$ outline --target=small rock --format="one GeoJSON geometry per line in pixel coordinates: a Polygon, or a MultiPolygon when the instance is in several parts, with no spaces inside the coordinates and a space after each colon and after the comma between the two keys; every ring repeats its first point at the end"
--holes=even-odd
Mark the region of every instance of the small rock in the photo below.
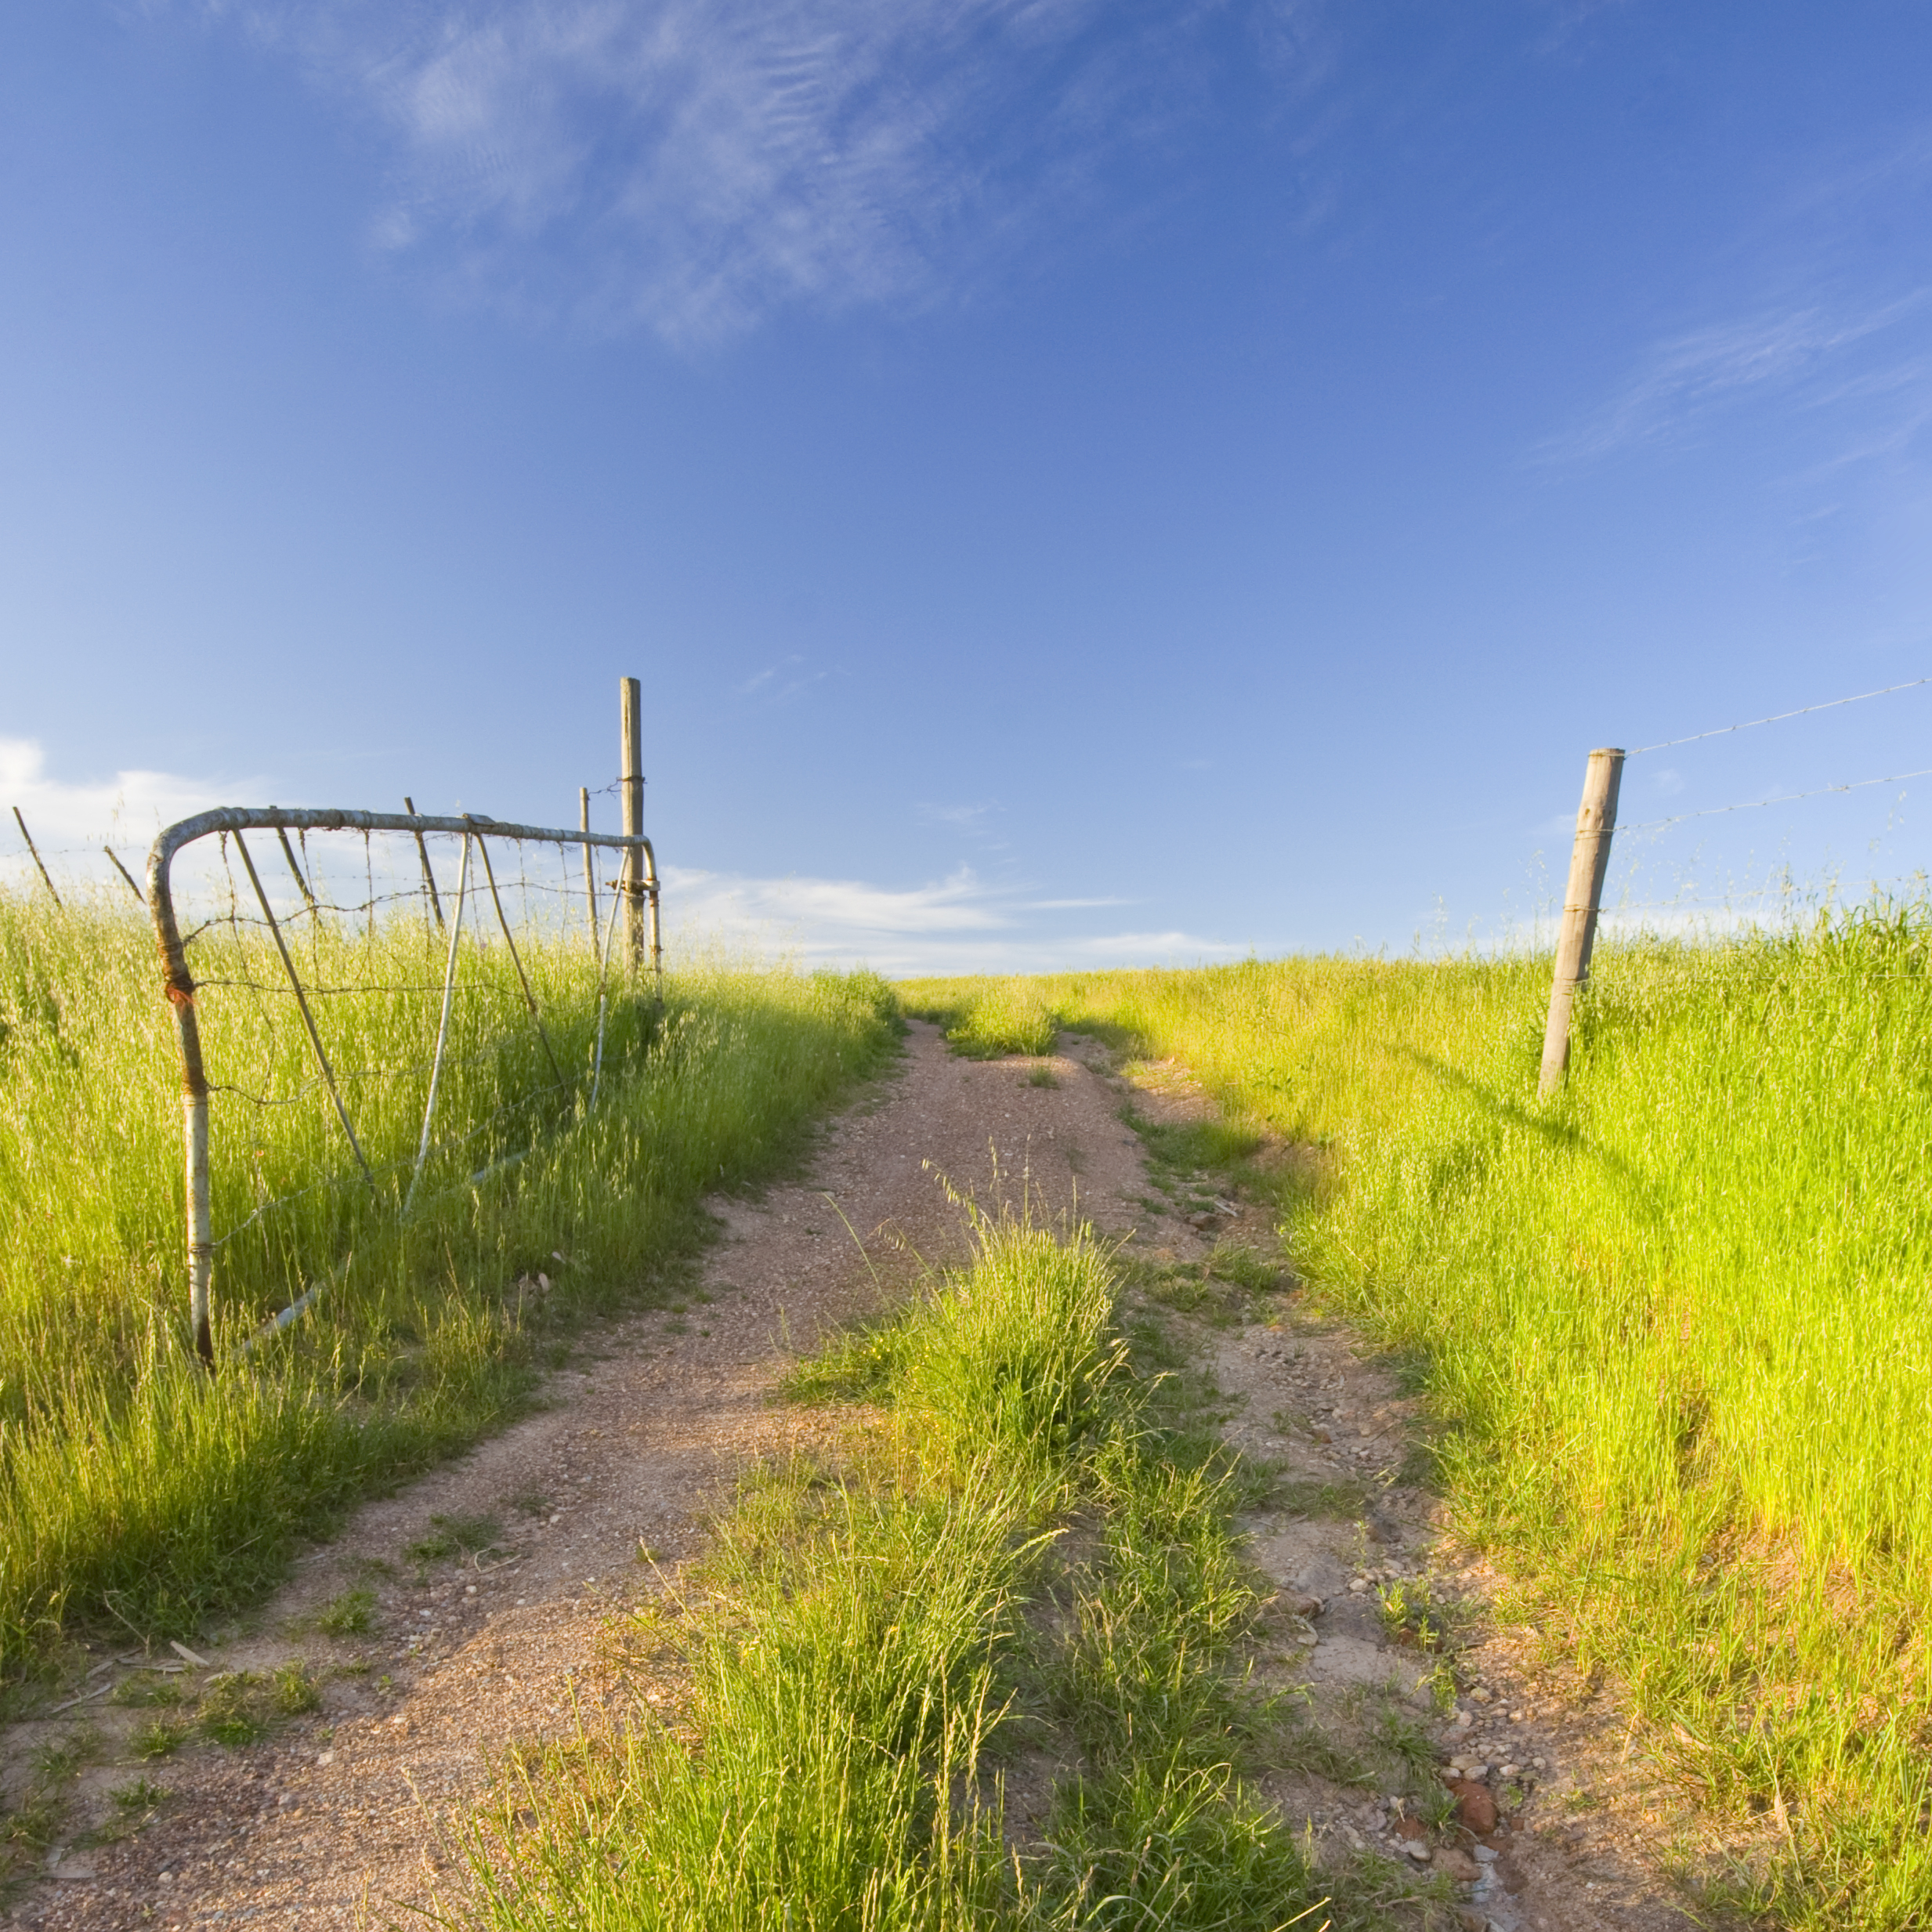
{"type": "Polygon", "coordinates": [[[1434,1861],[1437,1870],[1458,1883],[1474,1883],[1481,1875],[1481,1867],[1467,1853],[1455,1847],[1444,1847],[1436,1852],[1434,1861]]]}
{"type": "Polygon", "coordinates": [[[1366,1579],[1359,1576],[1351,1579],[1348,1586],[1350,1593],[1356,1594],[1366,1594],[1369,1587],[1366,1579]]]}
{"type": "Polygon", "coordinates": [[[1485,1865],[1491,1864],[1496,1861],[1500,1855],[1496,1849],[1489,1846],[1478,1845],[1474,1848],[1472,1855],[1478,1862],[1485,1865]]]}
{"type": "Polygon", "coordinates": [[[1420,1818],[1405,1814],[1398,1819],[1395,1826],[1396,1835],[1399,1837],[1411,1843],[1420,1841],[1426,1835],[1426,1828],[1420,1818]]]}
{"type": "Polygon", "coordinates": [[[1290,1590],[1283,1600],[1286,1607],[1292,1614],[1304,1618],[1311,1619],[1320,1614],[1323,1608],[1323,1600],[1317,1595],[1290,1590]]]}
{"type": "Polygon", "coordinates": [[[1465,1779],[1456,1782],[1449,1787],[1456,1800],[1459,1822],[1477,1837],[1486,1836],[1495,1829],[1499,1816],[1495,1800],[1486,1786],[1473,1780],[1465,1779]]]}
{"type": "Polygon", "coordinates": [[[1505,1780],[1513,1779],[1520,1775],[1520,1767],[1512,1764],[1506,1764],[1501,1767],[1499,1774],[1500,1777],[1505,1780]]]}
{"type": "Polygon", "coordinates": [[[327,1767],[334,1762],[335,1756],[333,1748],[320,1751],[315,1760],[319,1767],[327,1767]]]}
{"type": "Polygon", "coordinates": [[[1466,1908],[1458,1908],[1456,1913],[1456,1922],[1461,1932],[1486,1932],[1489,1923],[1486,1915],[1481,1911],[1466,1908]]]}
{"type": "Polygon", "coordinates": [[[1547,1761],[1543,1757],[1537,1757],[1530,1760],[1532,1768],[1539,1772],[1547,1769],[1547,1761]]]}
{"type": "Polygon", "coordinates": [[[1405,1843],[1403,1848],[1409,1858],[1418,1864],[1431,1862],[1433,1854],[1430,1847],[1420,1840],[1411,1840],[1405,1843]]]}

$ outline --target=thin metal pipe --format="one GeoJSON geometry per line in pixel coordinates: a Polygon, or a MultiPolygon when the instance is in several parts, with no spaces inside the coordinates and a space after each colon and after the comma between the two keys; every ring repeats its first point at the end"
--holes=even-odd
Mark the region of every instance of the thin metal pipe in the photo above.
{"type": "MultiPolygon", "coordinates": [[[[588,903],[589,931],[594,949],[598,944],[597,897],[593,863],[590,847],[587,842],[581,849],[588,903]]],[[[588,787],[579,787],[580,827],[584,833],[589,830],[589,794],[588,787]]]]}
{"type": "Polygon", "coordinates": [[[163,848],[164,834],[150,852],[147,869],[148,900],[164,963],[165,992],[174,1015],[182,1063],[185,1169],[185,1230],[192,1333],[196,1351],[204,1366],[213,1366],[210,1308],[212,1243],[208,1153],[208,1091],[194,1000],[194,983],[186,964],[185,951],[173,906],[168,874],[172,854],[163,848]]]}
{"type": "Polygon", "coordinates": [[[479,838],[478,841],[489,889],[510,954],[521,984],[526,1004],[555,1078],[560,1081],[564,1078],[543,1024],[529,980],[519,955],[497,887],[486,840],[479,838]]]}
{"type": "Polygon", "coordinates": [[[418,1153],[401,1212],[407,1217],[429,1147],[432,1120],[438,1094],[451,1012],[458,946],[466,902],[470,840],[465,836],[459,868],[454,921],[449,930],[449,942],[439,1030],[418,1153]]]}
{"type": "Polygon", "coordinates": [[[19,809],[16,805],[12,809],[18,827],[41,877],[57,907],[63,907],[63,903],[44,864],[19,809]]]}
{"type": "Polygon", "coordinates": [[[287,972],[324,1078],[343,1129],[373,1195],[376,1189],[373,1174],[356,1137],[320,1037],[298,974],[240,830],[233,831],[234,839],[287,972]]]}
{"type": "Polygon", "coordinates": [[[662,1009],[664,974],[660,920],[660,888],[652,863],[647,871],[647,885],[650,950],[654,982],[654,1000],[658,1009],[662,1009]]]}
{"type": "Polygon", "coordinates": [[[598,1022],[593,1068],[593,1084],[585,1112],[594,1109],[599,1090],[605,1036],[607,965],[614,936],[614,927],[618,909],[622,902],[621,895],[613,892],[610,914],[599,959],[598,1022]]]}
{"type": "Polygon", "coordinates": [[[313,914],[317,910],[317,903],[311,887],[297,859],[284,828],[277,827],[277,837],[288,866],[300,890],[307,908],[313,914]]]}
{"type": "MultiPolygon", "coordinates": [[[[433,873],[424,838],[419,830],[414,835],[425,883],[438,928],[443,928],[445,923],[433,873]]],[[[406,809],[413,818],[416,815],[412,798],[406,794],[404,802],[406,809]]],[[[467,861],[467,841],[465,841],[465,859],[467,861]]]]}

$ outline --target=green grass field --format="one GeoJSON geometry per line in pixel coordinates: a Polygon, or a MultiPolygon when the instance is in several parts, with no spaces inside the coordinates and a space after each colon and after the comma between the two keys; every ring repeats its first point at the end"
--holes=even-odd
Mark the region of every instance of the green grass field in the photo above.
{"type": "Polygon", "coordinates": [[[1221,1102],[1230,1158],[1259,1130],[1327,1149],[1319,1173],[1277,1182],[1288,1239],[1322,1297],[1421,1366],[1434,1402],[1442,1478],[1464,1534],[1496,1552],[1581,1654],[1618,1672],[1666,1768],[1710,1806],[1783,1819],[1783,1849],[1770,1869],[1738,1875],[1736,1901],[1790,1927],[1908,1928],[1932,1916],[1932,924],[1916,907],[1866,910],[1796,937],[1601,948],[1565,1093],[1545,1103],[1536,1097],[1547,962],[1299,960],[1212,968],[903,986],[907,1009],[942,1018],[967,1051],[1037,1051],[1043,1022],[1091,1028],[1149,1057],[1179,1056],[1221,1102]]]}
{"type": "Polygon", "coordinates": [[[376,1182],[360,1178],[286,995],[266,935],[212,928],[192,953],[211,1084],[218,1373],[208,1377],[191,1359],[185,1305],[179,1063],[150,930],[131,906],[0,897],[0,1667],[29,1668],[81,1628],[176,1636],[259,1596],[280,1575],[296,1536],[321,1529],[358,1497],[449,1453],[517,1412],[545,1360],[585,1313],[637,1303],[702,1239],[701,1195],[750,1181],[791,1155],[809,1120],[891,1049],[892,996],[874,978],[720,968],[672,976],[660,1015],[642,988],[613,987],[600,1097],[588,1104],[599,987],[588,943],[528,933],[521,942],[550,1040],[538,1039],[501,943],[466,950],[432,1155],[403,1219],[436,1029],[443,939],[420,922],[297,924],[295,942],[323,1033],[376,1182]],[[317,1284],[324,1290],[307,1319],[251,1353],[238,1348],[272,1314],[317,1284]]]}

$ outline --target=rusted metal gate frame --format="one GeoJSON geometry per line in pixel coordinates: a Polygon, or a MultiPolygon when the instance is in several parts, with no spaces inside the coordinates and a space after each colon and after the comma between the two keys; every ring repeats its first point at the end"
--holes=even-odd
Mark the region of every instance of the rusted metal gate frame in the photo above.
{"type": "Polygon", "coordinates": [[[165,995],[173,1010],[182,1064],[185,1141],[186,1249],[191,1320],[196,1351],[205,1365],[214,1363],[210,1301],[213,1246],[208,1160],[208,1092],[200,1041],[194,982],[188,968],[172,897],[171,874],[173,859],[185,847],[207,836],[272,829],[284,841],[289,830],[394,832],[421,836],[431,831],[462,837],[578,845],[584,848],[587,866],[591,847],[616,849],[627,856],[618,894],[647,902],[649,922],[649,962],[661,997],[662,973],[659,884],[652,843],[643,835],[530,827],[470,814],[451,817],[331,809],[270,808],[220,807],[165,827],[151,847],[147,866],[147,898],[164,964],[165,995]]]}

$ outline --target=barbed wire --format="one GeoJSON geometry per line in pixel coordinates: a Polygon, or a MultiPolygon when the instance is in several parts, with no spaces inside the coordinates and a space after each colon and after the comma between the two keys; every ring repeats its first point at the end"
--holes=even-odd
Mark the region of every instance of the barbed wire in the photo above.
{"type": "Polygon", "coordinates": [[[1908,772],[1827,786],[1760,800],[1746,801],[1629,825],[1618,824],[1613,829],[1615,832],[1626,834],[1657,830],[1697,819],[1749,809],[1760,809],[1832,794],[1904,782],[1922,776],[1932,776],[1932,768],[1925,768],[1908,772]]]}
{"type": "Polygon", "coordinates": [[[1630,750],[1625,754],[1626,758],[1731,733],[1912,689],[1932,683],[1932,676],[1927,676],[1870,691],[1804,707],[1630,750]]]}

